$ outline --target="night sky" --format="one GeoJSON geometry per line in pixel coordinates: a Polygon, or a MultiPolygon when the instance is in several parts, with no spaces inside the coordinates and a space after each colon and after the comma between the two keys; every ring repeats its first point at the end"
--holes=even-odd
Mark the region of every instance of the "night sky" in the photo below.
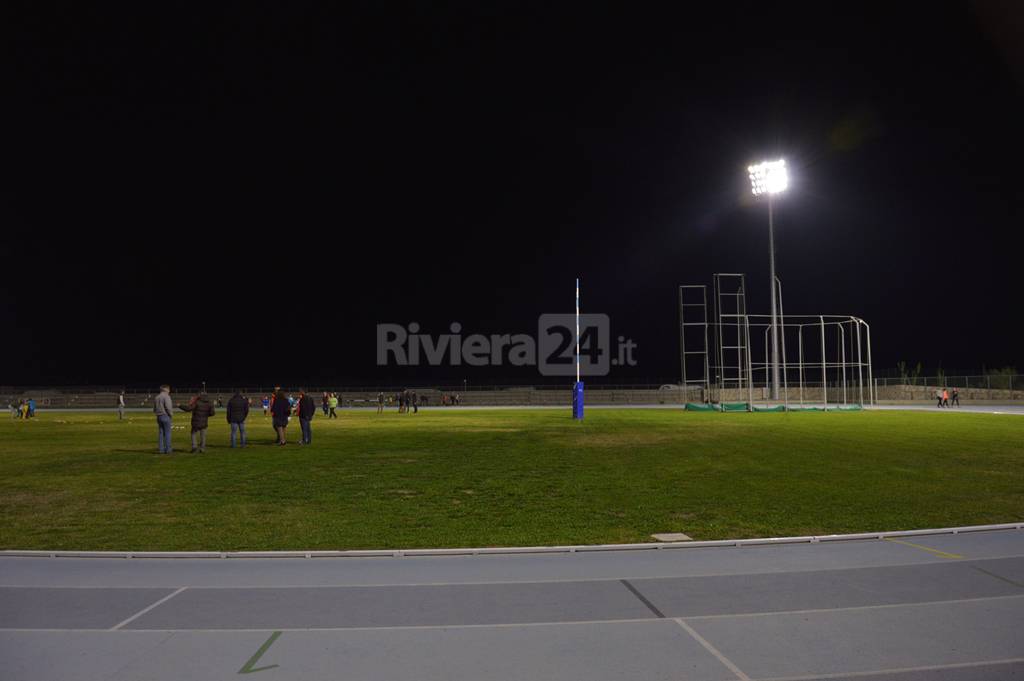
{"type": "Polygon", "coordinates": [[[768,312],[767,210],[750,196],[746,167],[753,161],[784,156],[791,168],[791,188],[776,204],[776,244],[787,313],[854,313],[872,323],[876,371],[902,360],[950,370],[1024,364],[1019,318],[1024,274],[1024,25],[1019,8],[950,3],[725,5],[716,17],[675,2],[667,7],[552,3],[378,4],[328,11],[297,3],[244,3],[229,6],[157,4],[137,15],[120,8],[34,3],[5,13],[14,78],[7,95],[1,301],[0,384],[255,384],[268,381],[379,385],[418,381],[537,382],[536,369],[377,367],[375,325],[416,322],[435,335],[457,320],[468,333],[534,333],[540,313],[572,311],[574,277],[582,277],[584,310],[609,314],[613,332],[637,342],[637,366],[614,369],[604,383],[658,382],[679,376],[676,285],[711,282],[712,272],[746,272],[753,311],[768,312]]]}

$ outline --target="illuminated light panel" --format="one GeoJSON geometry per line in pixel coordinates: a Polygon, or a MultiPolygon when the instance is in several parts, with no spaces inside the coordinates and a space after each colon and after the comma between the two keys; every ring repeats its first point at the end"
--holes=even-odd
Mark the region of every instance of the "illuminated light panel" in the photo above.
{"type": "Polygon", "coordinates": [[[756,165],[749,166],[748,171],[752,186],[752,191],[755,196],[766,194],[775,194],[784,191],[788,186],[788,174],[784,158],[776,161],[766,161],[756,165]]]}

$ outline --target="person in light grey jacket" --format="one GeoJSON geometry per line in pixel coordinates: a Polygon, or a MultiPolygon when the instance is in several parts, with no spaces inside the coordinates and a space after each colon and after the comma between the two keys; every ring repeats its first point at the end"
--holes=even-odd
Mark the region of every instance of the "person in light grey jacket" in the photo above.
{"type": "Polygon", "coordinates": [[[170,386],[165,384],[160,386],[160,392],[154,399],[154,413],[156,416],[158,428],[158,446],[160,454],[173,454],[171,438],[173,415],[173,404],[170,395],[170,386]]]}

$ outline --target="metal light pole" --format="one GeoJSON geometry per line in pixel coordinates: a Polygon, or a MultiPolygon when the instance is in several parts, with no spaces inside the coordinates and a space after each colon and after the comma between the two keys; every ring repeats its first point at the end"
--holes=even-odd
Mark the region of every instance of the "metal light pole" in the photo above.
{"type": "Polygon", "coordinates": [[[776,305],[775,280],[776,282],[773,216],[773,208],[772,195],[770,192],[768,197],[769,215],[769,235],[770,257],[770,278],[771,304],[770,308],[772,336],[772,399],[776,401],[779,399],[779,380],[778,341],[778,319],[776,305]]]}
{"type": "Polygon", "coordinates": [[[788,176],[784,159],[773,161],[767,161],[747,167],[752,186],[752,193],[756,196],[768,194],[769,229],[770,275],[772,350],[772,381],[771,392],[773,400],[778,400],[780,382],[778,352],[779,347],[775,264],[773,211],[773,195],[784,191],[788,185],[788,176]]]}

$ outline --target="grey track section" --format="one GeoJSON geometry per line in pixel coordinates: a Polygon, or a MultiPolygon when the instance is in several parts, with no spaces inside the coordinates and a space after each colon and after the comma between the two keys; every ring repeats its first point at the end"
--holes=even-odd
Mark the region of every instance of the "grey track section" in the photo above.
{"type": "Polygon", "coordinates": [[[437,626],[640,619],[651,617],[650,610],[621,583],[614,581],[591,581],[477,585],[260,589],[209,589],[188,591],[128,625],[132,629],[248,629],[437,626]]]}
{"type": "Polygon", "coordinates": [[[0,587],[0,628],[57,628],[106,629],[112,627],[174,591],[165,589],[113,589],[91,590],[51,588],[12,588],[0,587]]]}
{"type": "Polygon", "coordinates": [[[362,681],[408,679],[419,681],[536,681],[540,679],[563,679],[567,681],[597,681],[631,679],[671,679],[677,681],[728,681],[735,678],[670,619],[626,624],[554,625],[541,627],[448,629],[390,631],[384,630],[285,632],[259,661],[258,667],[276,665],[275,669],[239,676],[240,668],[267,639],[266,632],[113,632],[109,633],[63,632],[42,636],[23,633],[0,632],[0,659],[5,660],[4,681],[77,681],[81,679],[110,679],[116,681],[217,681],[223,679],[301,679],[305,681],[362,681]]]}
{"type": "Polygon", "coordinates": [[[752,678],[764,679],[879,671],[894,669],[982,662],[1009,659],[1024,658],[1024,605],[1020,599],[994,599],[974,602],[912,605],[890,608],[698,620],[689,622],[701,635],[712,641],[718,650],[752,678]]]}
{"type": "Polygon", "coordinates": [[[896,672],[850,676],[822,676],[807,678],[800,681],[1011,681],[1024,679],[1024,662],[1012,662],[1010,663],[982,664],[966,666],[953,666],[944,668],[920,669],[912,669],[896,672]]]}
{"type": "Polygon", "coordinates": [[[938,564],[796,573],[634,580],[633,585],[667,617],[715,616],[729,614],[776,612],[816,609],[829,609],[1024,595],[1024,586],[1016,586],[1007,580],[992,577],[1016,576],[1024,572],[1024,557],[979,562],[989,573],[983,572],[964,562],[949,562],[938,564]]]}
{"type": "Polygon", "coordinates": [[[816,544],[574,554],[335,559],[144,560],[7,558],[0,565],[0,677],[3,681],[48,680],[182,681],[251,678],[356,680],[641,679],[792,681],[839,679],[877,681],[977,681],[1018,678],[1024,667],[1024,531],[1008,530],[950,535],[816,544]]]}
{"type": "MultiPolygon", "coordinates": [[[[237,629],[303,629],[454,626],[646,619],[653,617],[717,617],[740,614],[830,609],[1024,596],[1024,557],[978,561],[950,561],[934,564],[809,572],[651,579],[399,586],[334,587],[192,588],[125,624],[127,629],[158,630],[237,629]]],[[[0,603],[10,615],[0,617],[0,628],[106,628],[164,595],[160,590],[25,588],[0,588],[0,603]]]]}
{"type": "MultiPolygon", "coordinates": [[[[609,579],[626,579],[794,572],[949,562],[946,558],[900,543],[874,540],[785,545],[553,554],[408,557],[404,558],[229,559],[141,559],[0,557],[0,586],[84,586],[176,588],[181,586],[208,587],[350,586],[609,579]]],[[[978,559],[1024,556],[1024,533],[1021,529],[905,538],[909,542],[978,559]]]]}

